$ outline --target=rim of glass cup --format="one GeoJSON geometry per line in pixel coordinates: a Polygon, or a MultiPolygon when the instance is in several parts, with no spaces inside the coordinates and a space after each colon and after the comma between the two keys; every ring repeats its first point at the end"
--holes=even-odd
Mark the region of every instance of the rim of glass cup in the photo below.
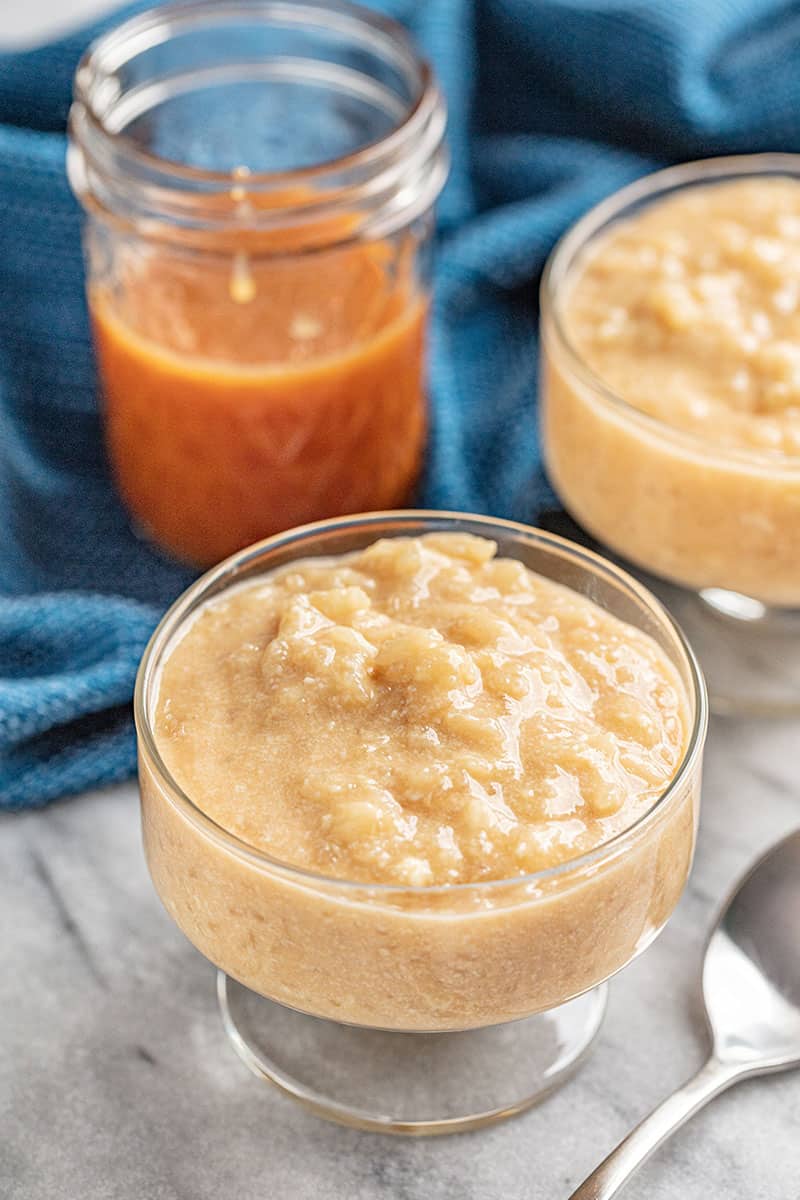
{"type": "MultiPolygon", "coordinates": [[[[270,195],[275,202],[249,216],[249,224],[262,228],[285,224],[287,212],[305,212],[314,220],[364,199],[378,206],[387,193],[402,186],[408,191],[414,179],[422,180],[411,218],[429,207],[441,190],[450,164],[443,139],[447,119],[444,100],[432,69],[402,25],[388,17],[344,0],[176,0],[130,17],[96,39],[86,50],[76,69],[69,125],[71,140],[68,167],[73,188],[87,207],[97,203],[88,175],[101,176],[116,169],[108,157],[112,146],[120,168],[129,172],[128,184],[152,209],[157,199],[166,214],[188,219],[181,189],[196,188],[190,199],[209,194],[217,199],[244,185],[249,193],[270,195]],[[389,62],[409,86],[410,99],[400,101],[404,111],[390,132],[344,155],[293,169],[249,171],[244,181],[238,169],[222,170],[200,167],[157,155],[138,145],[130,135],[109,125],[109,115],[121,95],[115,72],[129,59],[184,32],[239,20],[251,20],[341,33],[389,62]],[[313,182],[328,186],[300,201],[291,191],[313,182]]],[[[222,219],[218,208],[211,217],[198,212],[208,223],[222,219]]],[[[112,209],[106,214],[120,220],[120,214],[112,209]]]]}
{"type": "Polygon", "coordinates": [[[708,703],[704,679],[694,653],[680,628],[661,603],[629,574],[598,555],[556,535],[517,522],[474,514],[432,510],[398,510],[345,516],[297,527],[256,543],[227,558],[196,580],[172,605],[157,626],[145,650],[137,674],[134,699],[134,716],[138,737],[169,798],[199,831],[249,863],[309,885],[323,885],[327,889],[385,895],[445,895],[537,884],[582,870],[618,853],[652,824],[699,765],[708,726],[708,703]],[[465,522],[482,526],[490,538],[493,530],[557,553],[626,591],[666,629],[683,659],[690,684],[689,699],[694,708],[694,719],[687,745],[676,774],[648,811],[620,833],[574,859],[524,875],[460,883],[417,886],[351,880],[323,874],[280,860],[246,842],[210,818],[175,781],[159,753],[148,710],[153,684],[164,653],[186,617],[197,610],[209,593],[217,597],[225,588],[226,576],[233,587],[244,568],[273,551],[295,545],[298,559],[303,558],[303,547],[320,535],[340,531],[374,530],[378,538],[381,528],[407,526],[409,534],[423,532],[426,524],[440,531],[444,525],[457,527],[465,522]]]}
{"type": "Polygon", "coordinates": [[[713,181],[744,179],[760,176],[768,177],[791,176],[800,180],[800,154],[767,152],[747,155],[722,156],[692,161],[650,173],[620,189],[594,206],[571,226],[556,244],[545,266],[540,289],[542,321],[549,321],[570,368],[597,397],[624,417],[665,439],[718,463],[739,465],[793,475],[800,471],[800,455],[790,455],[775,451],[719,446],[688,430],[682,430],[655,416],[644,412],[615,392],[588,364],[567,333],[562,318],[560,295],[579,256],[597,233],[613,221],[627,217],[635,209],[646,206],[671,192],[713,181]]]}

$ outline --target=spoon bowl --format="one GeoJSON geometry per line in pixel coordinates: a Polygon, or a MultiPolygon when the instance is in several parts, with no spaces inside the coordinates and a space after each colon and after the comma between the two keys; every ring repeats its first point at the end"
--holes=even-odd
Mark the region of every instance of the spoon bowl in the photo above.
{"type": "Polygon", "coordinates": [[[644,1119],[575,1191],[569,1200],[611,1200],[650,1156],[674,1132],[712,1098],[743,1078],[800,1066],[800,828],[775,845],[754,864],[723,904],[706,947],[701,988],[713,1044],[711,1056],[698,1073],[644,1119]]]}
{"type": "Polygon", "coordinates": [[[754,865],[729,898],[708,943],[703,970],[703,997],[712,1033],[715,1057],[725,1064],[741,1065],[750,1075],[800,1065],[800,829],[773,847],[754,865]]]}

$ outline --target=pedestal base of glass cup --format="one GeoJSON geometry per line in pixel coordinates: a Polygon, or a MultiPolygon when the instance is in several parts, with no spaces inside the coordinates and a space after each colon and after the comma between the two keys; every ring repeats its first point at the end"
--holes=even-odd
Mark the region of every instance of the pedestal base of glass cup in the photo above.
{"type": "Polygon", "coordinates": [[[607,984],[554,1009],[531,1017],[484,1029],[439,1033],[405,1033],[350,1026],[302,1014],[264,998],[219,972],[217,982],[219,1003],[225,1029],[237,1053],[256,1075],[268,1081],[318,1115],[349,1126],[390,1134],[425,1135],[453,1133],[473,1129],[522,1112],[564,1082],[586,1054],[601,1025],[606,1006],[607,984]]]}
{"type": "Polygon", "coordinates": [[[705,676],[712,710],[716,713],[775,716],[800,713],[800,610],[769,608],[758,601],[738,593],[716,588],[696,592],[647,577],[644,581],[662,601],[680,625],[696,653],[705,676]]]}

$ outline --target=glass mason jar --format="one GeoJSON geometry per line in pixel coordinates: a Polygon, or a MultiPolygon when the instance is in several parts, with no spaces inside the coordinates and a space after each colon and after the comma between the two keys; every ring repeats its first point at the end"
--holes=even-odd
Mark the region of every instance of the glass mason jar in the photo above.
{"type": "Polygon", "coordinates": [[[587,1052],[603,1020],[607,979],[650,945],[674,909],[690,870],[695,840],[707,719],[705,688],[690,647],[663,608],[640,584],[596,555],[553,535],[507,521],[465,514],[408,511],[339,518],[283,533],[237,554],[196,581],[164,617],[141,660],[135,699],[144,846],[152,880],[169,914],[193,944],[218,968],[218,997],[227,1034],[248,1067],[321,1115],[362,1128],[395,1133],[445,1133],[471,1128],[518,1113],[564,1080],[587,1052]],[[673,663],[685,690],[691,730],[679,769],[651,808],[626,830],[579,857],[525,876],[472,883],[418,886],[355,882],[283,863],[216,823],[176,781],[159,751],[155,721],[163,665],[202,607],[232,590],[297,560],[350,553],[381,539],[445,531],[467,533],[496,540],[498,552],[575,591],[653,638],[673,663]]]}
{"type": "MultiPolygon", "coordinates": [[[[569,513],[598,542],[636,570],[679,620],[701,661],[715,711],[781,714],[800,710],[800,456],[752,446],[730,446],[715,437],[714,429],[685,430],[636,407],[635,382],[626,396],[617,395],[593,370],[569,334],[565,313],[574,281],[585,264],[616,226],[673,197],[729,183],[777,179],[800,182],[800,155],[760,154],[703,160],[663,170],[640,179],[599,204],[574,224],[554,249],[542,278],[540,411],[543,452],[550,480],[569,513]]],[[[722,377],[727,367],[722,355],[717,367],[722,377]]],[[[647,362],[641,361],[639,378],[646,377],[647,362]]]]}
{"type": "Polygon", "coordinates": [[[191,0],[154,9],[121,24],[89,47],[76,72],[68,157],[70,184],[84,207],[88,297],[102,388],[108,450],[116,483],[136,525],[168,553],[204,566],[261,537],[310,519],[407,503],[415,487],[426,440],[424,349],[434,204],[447,175],[444,102],[432,74],[400,26],[357,6],[311,0],[191,0]]]}

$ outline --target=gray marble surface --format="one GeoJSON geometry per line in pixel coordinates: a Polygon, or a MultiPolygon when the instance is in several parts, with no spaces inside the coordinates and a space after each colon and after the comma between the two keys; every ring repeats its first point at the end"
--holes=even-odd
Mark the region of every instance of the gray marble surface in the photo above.
{"type": "MultiPolygon", "coordinates": [[[[800,822],[800,724],[718,721],[712,728],[706,760],[703,812],[696,863],[689,887],[674,917],[655,945],[613,982],[608,1015],[592,1056],[566,1087],[526,1114],[492,1129],[447,1138],[409,1141],[350,1131],[318,1120],[250,1075],[226,1042],[215,1005],[213,970],[183,938],[161,908],[147,876],[140,843],[136,791],[131,785],[63,802],[44,811],[0,819],[0,1197],[18,1200],[351,1200],[557,1200],[568,1193],[635,1121],[698,1066],[707,1046],[696,986],[705,932],[720,897],[756,853],[800,822]]],[[[632,1200],[800,1200],[800,1072],[741,1085],[702,1113],[650,1162],[625,1193],[632,1200]]]]}

